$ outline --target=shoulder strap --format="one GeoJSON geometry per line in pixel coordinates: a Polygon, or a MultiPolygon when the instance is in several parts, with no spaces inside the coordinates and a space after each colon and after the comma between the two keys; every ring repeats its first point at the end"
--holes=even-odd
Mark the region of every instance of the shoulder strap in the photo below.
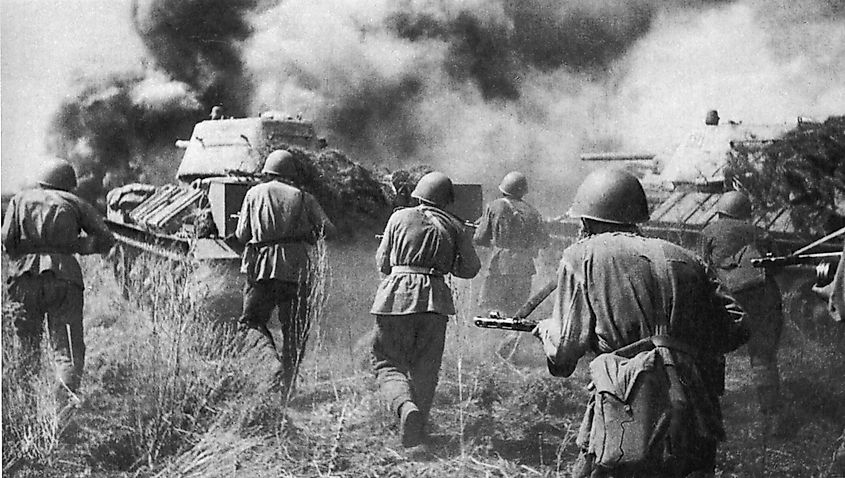
{"type": "Polygon", "coordinates": [[[662,244],[658,244],[656,257],[657,261],[655,265],[656,276],[658,283],[659,296],[664,308],[664,315],[657,322],[653,335],[670,335],[671,332],[669,320],[671,316],[671,310],[670,297],[667,289],[671,281],[671,277],[669,273],[669,265],[662,244]]]}
{"type": "Polygon", "coordinates": [[[457,247],[458,247],[456,238],[451,234],[441,220],[434,215],[431,211],[423,208],[420,208],[423,213],[432,225],[443,235],[451,239],[453,247],[453,255],[450,267],[450,273],[452,268],[453,269],[457,254],[457,247]]]}

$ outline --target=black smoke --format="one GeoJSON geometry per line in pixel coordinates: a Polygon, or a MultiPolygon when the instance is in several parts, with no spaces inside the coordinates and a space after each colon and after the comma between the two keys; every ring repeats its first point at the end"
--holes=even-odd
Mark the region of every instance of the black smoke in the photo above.
{"type": "Polygon", "coordinates": [[[135,28],[149,51],[156,66],[166,72],[174,79],[190,85],[196,92],[201,102],[208,107],[217,104],[223,104],[229,114],[240,116],[246,115],[252,87],[244,70],[241,58],[240,43],[248,38],[253,32],[246,16],[257,6],[257,0],[134,0],[132,9],[135,28]]]}
{"type": "Polygon", "coordinates": [[[174,157],[173,146],[175,139],[189,137],[194,123],[203,115],[204,108],[184,84],[167,80],[141,71],[118,73],[101,77],[83,77],[76,80],[70,93],[53,116],[49,141],[51,153],[70,161],[75,165],[79,179],[79,194],[90,201],[101,204],[107,190],[132,181],[139,181],[160,184],[173,180],[178,162],[174,157]]]}
{"type": "MultiPolygon", "coordinates": [[[[486,11],[465,9],[453,16],[437,16],[427,11],[399,10],[388,16],[384,25],[401,38],[416,42],[428,39],[439,39],[450,44],[446,68],[455,81],[474,81],[486,99],[502,99],[511,100],[519,98],[521,80],[529,70],[551,71],[563,68],[575,72],[597,73],[605,70],[615,61],[624,56],[632,45],[649,31],[661,4],[648,1],[639,2],[578,0],[563,2],[552,0],[507,0],[502,3],[503,17],[491,20],[486,11]]],[[[714,2],[677,2],[699,4],[714,2]]]]}
{"type": "Polygon", "coordinates": [[[137,70],[83,76],[75,80],[67,97],[53,117],[49,141],[51,152],[75,163],[80,180],[79,193],[92,201],[101,203],[106,191],[113,187],[135,181],[159,184],[172,181],[179,161],[180,152],[174,148],[174,140],[189,137],[194,124],[204,119],[212,105],[223,104],[227,115],[247,115],[252,91],[241,57],[240,45],[252,32],[247,16],[259,3],[253,0],[133,0],[131,19],[149,54],[137,70]]]}

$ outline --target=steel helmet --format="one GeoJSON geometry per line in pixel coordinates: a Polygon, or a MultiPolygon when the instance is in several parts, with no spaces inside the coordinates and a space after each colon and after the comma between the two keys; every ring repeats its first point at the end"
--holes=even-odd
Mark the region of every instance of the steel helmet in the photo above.
{"type": "Polygon", "coordinates": [[[622,224],[634,224],[644,222],[649,219],[648,205],[644,191],[638,179],[634,176],[624,171],[611,169],[596,170],[589,174],[577,190],[573,203],[568,212],[569,216],[575,218],[587,218],[609,223],[622,224]]]}
{"type": "Polygon", "coordinates": [[[296,174],[296,169],[295,160],[292,154],[286,150],[275,150],[269,154],[263,166],[262,173],[283,177],[288,179],[294,177],[296,174]]]}
{"type": "Polygon", "coordinates": [[[38,174],[37,182],[40,186],[68,191],[75,189],[78,185],[75,170],[69,162],[63,159],[57,158],[52,158],[45,163],[38,174]]]}
{"type": "Polygon", "coordinates": [[[743,192],[733,190],[726,193],[720,198],[716,206],[716,212],[736,219],[751,219],[752,207],[750,200],[743,192]]]}
{"type": "Polygon", "coordinates": [[[518,198],[522,198],[526,194],[528,187],[527,178],[521,173],[517,171],[513,171],[506,175],[501,182],[498,188],[504,194],[518,198]]]}
{"type": "Polygon", "coordinates": [[[454,191],[452,181],[442,172],[435,171],[426,174],[418,181],[414,190],[411,194],[411,197],[438,206],[442,207],[452,203],[454,199],[454,191]]]}

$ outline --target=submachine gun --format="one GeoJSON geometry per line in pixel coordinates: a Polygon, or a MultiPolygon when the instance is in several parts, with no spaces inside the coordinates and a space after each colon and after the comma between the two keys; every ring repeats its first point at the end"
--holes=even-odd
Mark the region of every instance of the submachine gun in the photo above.
{"type": "Polygon", "coordinates": [[[750,260],[753,267],[772,269],[776,269],[791,266],[815,266],[815,286],[823,287],[832,282],[842,255],[842,251],[834,252],[808,253],[806,252],[826,242],[839,237],[845,235],[845,228],[842,228],[788,255],[782,256],[767,256],[750,260]]]}
{"type": "Polygon", "coordinates": [[[516,313],[513,317],[503,317],[499,311],[491,311],[487,317],[475,317],[473,321],[476,327],[485,328],[507,330],[522,332],[529,332],[533,331],[538,322],[532,320],[528,320],[527,316],[555,290],[557,286],[557,279],[555,278],[547,284],[527,301],[516,313]]]}

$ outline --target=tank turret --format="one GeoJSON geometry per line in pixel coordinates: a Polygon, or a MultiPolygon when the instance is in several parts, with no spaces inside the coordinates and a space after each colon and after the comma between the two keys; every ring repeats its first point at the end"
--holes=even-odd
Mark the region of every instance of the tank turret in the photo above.
{"type": "MultiPolygon", "coordinates": [[[[688,247],[694,247],[700,230],[715,218],[717,204],[722,195],[735,188],[725,176],[725,170],[732,151],[738,146],[759,147],[776,140],[789,129],[789,125],[751,125],[732,121],[722,122],[716,110],[709,110],[705,116],[703,124],[689,133],[670,154],[644,152],[620,153],[618,152],[581,154],[582,161],[617,161],[625,163],[625,168],[639,177],[647,193],[651,213],[650,220],[643,228],[651,234],[668,239],[688,247]]],[[[789,242],[798,240],[788,211],[783,209],[773,213],[759,214],[752,219],[756,224],[771,232],[779,240],[789,242]]],[[[568,230],[576,226],[568,225],[568,230]]]]}

